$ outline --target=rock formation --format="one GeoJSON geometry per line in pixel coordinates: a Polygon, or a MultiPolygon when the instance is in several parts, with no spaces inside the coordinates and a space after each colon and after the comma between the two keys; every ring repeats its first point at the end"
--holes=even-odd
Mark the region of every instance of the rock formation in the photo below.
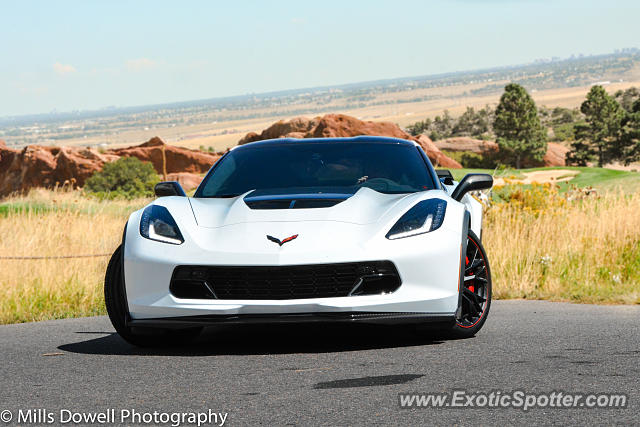
{"type": "Polygon", "coordinates": [[[174,146],[165,144],[159,137],[155,137],[140,145],[109,150],[106,152],[121,157],[135,157],[143,161],[151,162],[158,173],[163,174],[163,156],[162,152],[164,147],[166,162],[166,173],[173,173],[183,172],[196,173],[206,173],[220,156],[219,154],[211,153],[174,146]]]}
{"type": "Polygon", "coordinates": [[[456,152],[460,151],[471,152],[478,154],[482,154],[491,151],[498,151],[498,146],[495,142],[476,139],[469,137],[454,137],[435,141],[434,144],[441,150],[456,152]]]}
{"type": "Polygon", "coordinates": [[[199,174],[206,172],[221,155],[167,145],[157,136],[147,142],[137,146],[108,150],[102,153],[90,148],[41,146],[33,145],[18,149],[7,148],[5,144],[0,144],[0,197],[15,192],[24,192],[34,187],[50,188],[63,185],[83,186],[87,178],[97,171],[101,170],[104,164],[124,156],[136,157],[141,160],[151,162],[158,173],[163,174],[162,152],[164,147],[166,162],[166,171],[169,175],[185,185],[185,189],[191,189],[195,183],[201,180],[199,174]]]}
{"type": "Polygon", "coordinates": [[[381,122],[363,121],[353,117],[341,114],[328,114],[324,116],[311,119],[301,117],[292,119],[288,121],[278,121],[260,133],[250,132],[239,141],[239,145],[251,142],[268,139],[289,137],[294,138],[352,137],[361,135],[386,136],[415,141],[420,144],[436,167],[457,168],[462,167],[459,163],[443,154],[433,143],[429,138],[424,135],[414,137],[405,132],[396,125],[389,122],[381,122]]]}
{"type": "Polygon", "coordinates": [[[169,181],[175,181],[179,182],[185,191],[188,191],[194,189],[199,185],[203,178],[203,176],[199,174],[192,173],[186,172],[179,172],[175,173],[171,173],[166,176],[169,181]]]}
{"type": "MultiPolygon", "coordinates": [[[[496,142],[476,139],[468,137],[454,137],[435,141],[434,143],[437,148],[444,151],[457,152],[472,152],[478,154],[486,154],[492,152],[496,153],[500,150],[496,142]]],[[[529,167],[544,166],[566,166],[565,157],[569,149],[562,145],[554,142],[548,142],[547,151],[542,162],[525,162],[525,166],[529,167]]]]}
{"type": "Polygon", "coordinates": [[[557,143],[549,142],[548,145],[547,151],[543,159],[544,165],[547,166],[566,166],[566,155],[570,150],[566,147],[557,143]]]}

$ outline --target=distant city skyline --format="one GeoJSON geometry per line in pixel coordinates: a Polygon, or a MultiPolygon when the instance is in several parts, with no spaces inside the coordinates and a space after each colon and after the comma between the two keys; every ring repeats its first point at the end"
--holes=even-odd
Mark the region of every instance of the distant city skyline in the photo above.
{"type": "Polygon", "coordinates": [[[620,0],[615,3],[591,0],[461,0],[439,1],[367,1],[307,3],[288,1],[189,2],[179,4],[147,0],[134,2],[31,1],[4,3],[0,8],[3,17],[0,74],[0,116],[94,109],[168,103],[267,92],[507,66],[581,55],[597,55],[640,46],[640,29],[635,22],[640,14],[640,2],[620,0]]]}

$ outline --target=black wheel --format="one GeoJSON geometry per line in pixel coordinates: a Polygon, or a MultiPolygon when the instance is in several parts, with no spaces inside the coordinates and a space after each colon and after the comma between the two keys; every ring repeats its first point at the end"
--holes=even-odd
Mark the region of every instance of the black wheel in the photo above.
{"type": "Polygon", "coordinates": [[[463,262],[464,274],[461,285],[461,291],[460,306],[457,313],[455,325],[448,331],[450,336],[457,338],[466,338],[474,336],[483,326],[488,315],[491,303],[491,275],[487,256],[480,240],[470,229],[468,233],[466,254],[463,262]]]}
{"type": "Polygon", "coordinates": [[[196,328],[177,330],[167,330],[152,328],[133,328],[126,325],[129,315],[124,285],[123,268],[123,247],[121,244],[111,257],[106,271],[104,291],[107,312],[113,326],[121,337],[131,344],[143,347],[156,347],[172,345],[188,342],[193,339],[200,333],[202,328],[196,328]]]}

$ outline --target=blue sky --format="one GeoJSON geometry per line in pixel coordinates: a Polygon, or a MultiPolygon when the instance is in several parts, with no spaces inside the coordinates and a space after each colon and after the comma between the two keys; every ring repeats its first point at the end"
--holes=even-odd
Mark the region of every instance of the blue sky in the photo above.
{"type": "Polygon", "coordinates": [[[639,0],[594,1],[590,0],[535,0],[347,1],[171,1],[22,1],[0,2],[0,116],[121,106],[141,105],[417,75],[421,75],[530,62],[536,58],[605,53],[624,47],[640,47],[639,0]]]}

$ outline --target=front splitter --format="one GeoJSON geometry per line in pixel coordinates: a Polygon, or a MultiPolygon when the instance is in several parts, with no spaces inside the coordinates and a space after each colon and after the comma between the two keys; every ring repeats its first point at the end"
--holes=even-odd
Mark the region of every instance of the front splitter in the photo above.
{"type": "Polygon", "coordinates": [[[339,322],[348,323],[355,322],[362,323],[383,324],[440,323],[452,326],[455,322],[455,314],[404,312],[327,312],[325,313],[294,313],[272,314],[245,314],[223,315],[206,315],[143,319],[131,319],[127,322],[127,326],[134,327],[147,327],[171,329],[236,324],[271,324],[294,323],[332,323],[339,322]]]}

